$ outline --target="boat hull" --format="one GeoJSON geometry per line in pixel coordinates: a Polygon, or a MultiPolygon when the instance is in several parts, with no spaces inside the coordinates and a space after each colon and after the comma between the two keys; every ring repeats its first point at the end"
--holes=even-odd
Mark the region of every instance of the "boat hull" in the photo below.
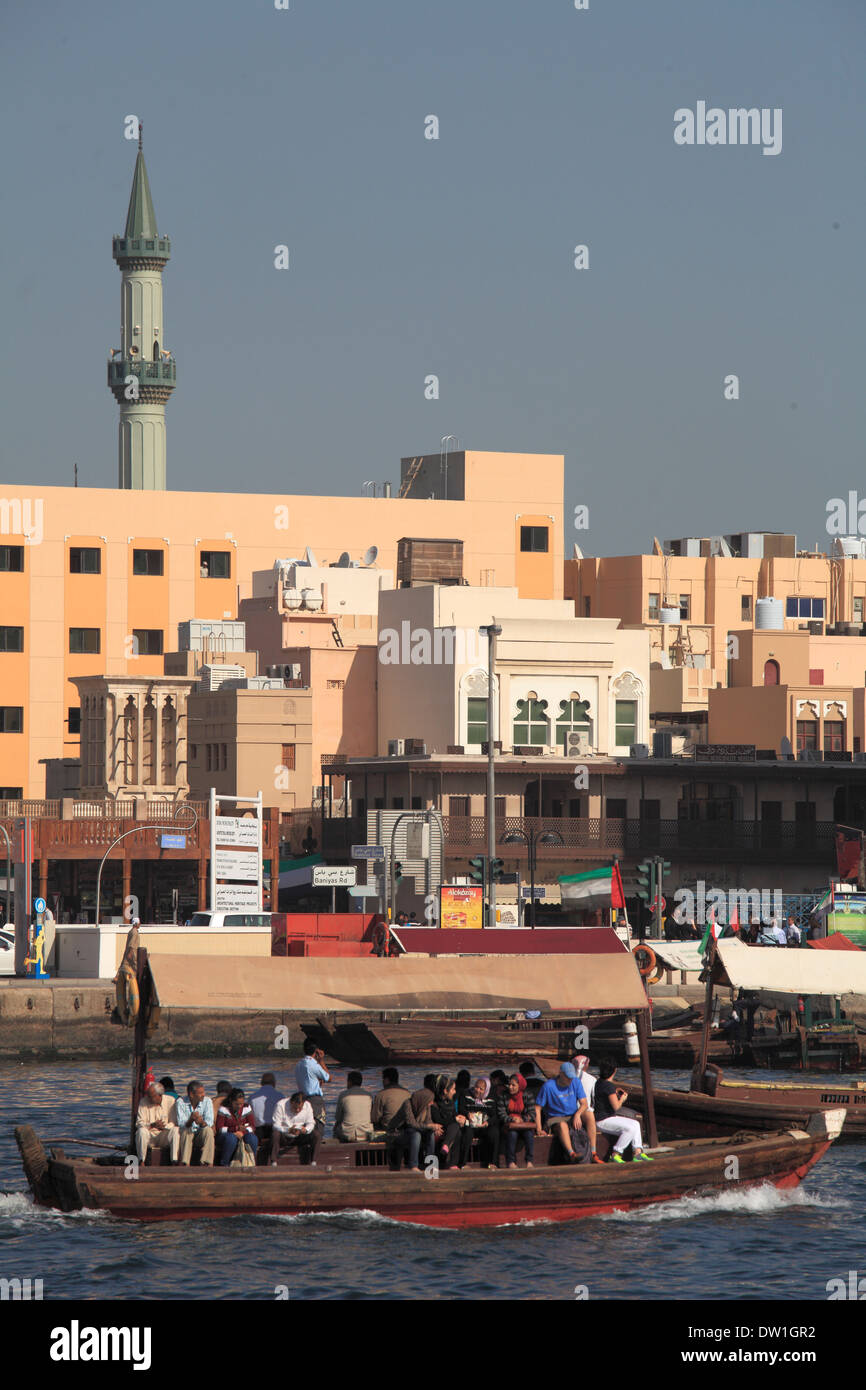
{"type": "Polygon", "coordinates": [[[718,1141],[706,1140],[683,1141],[656,1155],[655,1162],[507,1170],[444,1171],[433,1181],[419,1173],[358,1169],[258,1168],[249,1170],[144,1168],[136,1179],[126,1179],[122,1168],[101,1167],[93,1161],[48,1157],[35,1185],[26,1154],[34,1155],[41,1146],[26,1126],[15,1133],[38,1202],[64,1210],[97,1209],[121,1218],[148,1222],[261,1215],[295,1215],[368,1211],[400,1222],[446,1228],[488,1227],[523,1221],[566,1221],[637,1209],[686,1196],[768,1183],[783,1189],[797,1186],[826,1151],[842,1122],[843,1112],[835,1112],[836,1120],[824,1116],[811,1133],[801,1130],[718,1141]],[[737,1156],[736,1177],[732,1176],[731,1156],[737,1156]]]}
{"type": "MultiPolygon", "coordinates": [[[[846,1119],[840,1140],[845,1143],[866,1141],[866,1088],[839,1086],[826,1087],[723,1082],[714,1096],[692,1091],[666,1090],[652,1087],[658,1131],[661,1138],[698,1136],[705,1137],[722,1136],[746,1129],[762,1132],[778,1130],[780,1126],[805,1127],[814,1113],[842,1107],[846,1108],[846,1119]]],[[[628,1083],[629,1105],[640,1111],[645,1106],[642,1086],[628,1083]]]]}

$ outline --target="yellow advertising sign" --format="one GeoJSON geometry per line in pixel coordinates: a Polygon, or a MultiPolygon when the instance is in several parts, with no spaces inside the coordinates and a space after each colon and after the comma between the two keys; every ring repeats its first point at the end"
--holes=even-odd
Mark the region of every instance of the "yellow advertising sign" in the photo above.
{"type": "Polygon", "coordinates": [[[466,928],[482,929],[483,925],[483,890],[481,886],[464,886],[442,885],[440,891],[440,924],[443,929],[466,928]]]}

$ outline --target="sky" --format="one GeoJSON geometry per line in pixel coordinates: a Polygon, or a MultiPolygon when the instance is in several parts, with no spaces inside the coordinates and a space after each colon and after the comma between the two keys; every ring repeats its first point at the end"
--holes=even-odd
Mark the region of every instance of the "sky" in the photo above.
{"type": "Polygon", "coordinates": [[[163,341],[177,356],[177,389],[167,408],[170,489],[360,495],[365,479],[398,481],[400,456],[438,451],[442,435],[456,435],[459,447],[564,454],[567,534],[588,556],[646,551],[659,539],[766,529],[796,531],[801,546],[827,545],[828,502],[866,485],[863,463],[864,186],[863,163],[866,3],[855,0],[590,0],[586,11],[565,0],[294,0],[282,11],[270,0],[149,0],[147,5],[6,0],[0,22],[5,210],[0,483],[68,484],[117,485],[117,408],[105,382],[105,359],[119,340],[119,276],[110,239],[123,231],[136,147],[124,137],[124,117],[139,116],[159,231],[173,239],[165,277],[163,341]],[[676,145],[674,112],[696,106],[782,108],[782,151],[765,156],[760,145],[676,145]],[[275,269],[275,246],[289,246],[289,270],[275,269]],[[574,507],[588,507],[588,527],[572,531],[574,507]],[[575,246],[588,247],[588,268],[575,269],[575,246]],[[438,376],[439,399],[425,397],[425,380],[438,376]],[[435,115],[439,139],[424,138],[435,115]]]}

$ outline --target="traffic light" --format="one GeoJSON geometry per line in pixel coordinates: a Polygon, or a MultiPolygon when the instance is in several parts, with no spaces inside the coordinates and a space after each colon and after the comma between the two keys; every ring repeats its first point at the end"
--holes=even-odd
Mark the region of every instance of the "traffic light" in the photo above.
{"type": "Polygon", "coordinates": [[[402,878],[402,865],[399,861],[395,861],[393,868],[393,875],[395,883],[402,878]]]}
{"type": "Polygon", "coordinates": [[[469,860],[470,871],[472,879],[478,883],[484,883],[486,870],[486,860],[485,856],[477,856],[469,860]]]}
{"type": "Polygon", "coordinates": [[[491,879],[496,882],[500,880],[504,871],[504,860],[500,858],[495,858],[490,861],[490,869],[491,879]]]}
{"type": "Polygon", "coordinates": [[[660,860],[658,862],[659,878],[661,879],[671,871],[671,861],[660,860]]]}
{"type": "Polygon", "coordinates": [[[636,890],[637,896],[645,902],[651,902],[655,895],[655,861],[644,861],[637,866],[637,878],[638,886],[636,890]]]}

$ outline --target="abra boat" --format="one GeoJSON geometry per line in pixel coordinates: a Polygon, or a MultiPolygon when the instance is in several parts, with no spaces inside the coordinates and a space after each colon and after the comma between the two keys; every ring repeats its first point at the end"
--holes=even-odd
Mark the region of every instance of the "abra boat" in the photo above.
{"type": "MultiPolygon", "coordinates": [[[[367,1210],[399,1221],[439,1227],[483,1227],[524,1220],[566,1220],[630,1210],[684,1196],[769,1183],[784,1189],[798,1185],[841,1131],[845,1110],[829,1110],[812,1117],[807,1126],[764,1135],[745,1133],[732,1138],[684,1140],[659,1148],[646,1046],[648,1000],[632,955],[626,949],[612,954],[557,957],[488,957],[483,978],[490,1006],[508,1010],[529,987],[545,1009],[556,1012],[568,996],[581,1013],[616,1009],[634,1016],[640,1049],[645,1131],[653,1163],[553,1166],[494,1171],[471,1166],[428,1180],[425,1173],[390,1171],[385,1144],[321,1144],[316,1168],[301,1166],[292,1152],[274,1168],[179,1168],[150,1161],[128,1177],[122,1149],[110,1159],[69,1157],[59,1145],[45,1147],[30,1126],[18,1126],[15,1136],[35,1202],[64,1211],[99,1209],[121,1218],[150,1221],[260,1214],[294,1215],[367,1210]],[[731,1154],[737,1156],[736,1177],[732,1177],[731,1154]]],[[[330,975],[322,961],[156,956],[149,958],[132,929],[118,979],[123,1011],[134,1028],[132,1124],[147,1074],[146,1038],[158,1027],[162,1010],[199,1004],[240,1012],[269,1007],[289,991],[321,1010],[329,994],[344,1010],[352,1007],[345,995],[354,991],[354,1007],[366,1012],[391,996],[398,980],[422,1009],[436,1006],[448,962],[432,959],[395,962],[398,974],[383,975],[378,959],[335,961],[330,975]]],[[[458,961],[453,968],[455,980],[466,972],[458,961]]]]}

